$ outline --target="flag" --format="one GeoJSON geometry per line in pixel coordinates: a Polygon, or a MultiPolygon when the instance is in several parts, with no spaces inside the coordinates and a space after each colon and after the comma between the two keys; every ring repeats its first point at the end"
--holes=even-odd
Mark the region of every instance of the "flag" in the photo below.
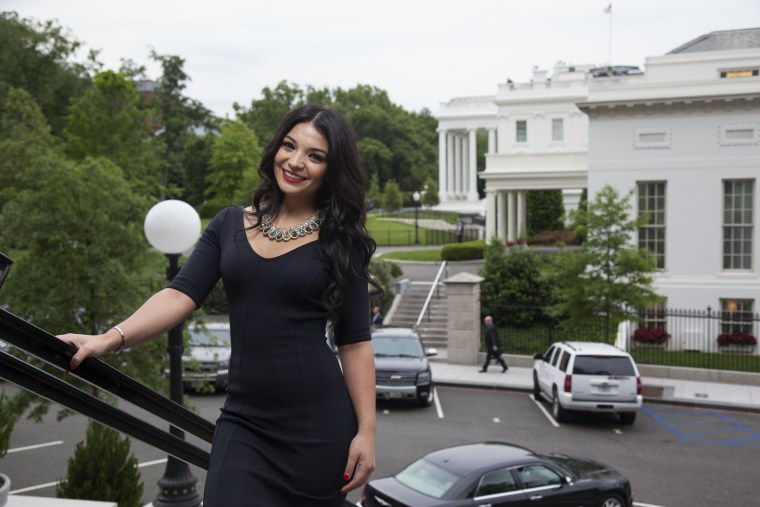
{"type": "Polygon", "coordinates": [[[611,3],[605,8],[604,8],[603,12],[606,14],[610,14],[612,9],[612,3],[611,3]]]}

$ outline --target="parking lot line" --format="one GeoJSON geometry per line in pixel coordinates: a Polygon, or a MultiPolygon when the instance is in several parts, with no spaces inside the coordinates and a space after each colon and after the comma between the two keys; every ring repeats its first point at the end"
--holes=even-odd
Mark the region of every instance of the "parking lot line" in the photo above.
{"type": "Polygon", "coordinates": [[[438,416],[438,418],[443,419],[444,415],[442,409],[439,398],[437,394],[437,389],[433,388],[433,394],[434,402],[438,416]]]}
{"type": "Polygon", "coordinates": [[[63,444],[65,441],[59,440],[60,441],[55,441],[38,444],[22,447],[10,449],[6,452],[10,453],[19,452],[33,450],[46,447],[63,444]]]}
{"type": "Polygon", "coordinates": [[[558,428],[561,426],[556,421],[548,412],[543,406],[540,400],[536,400],[532,394],[530,394],[529,397],[538,407],[543,413],[549,421],[554,427],[558,428]]]}

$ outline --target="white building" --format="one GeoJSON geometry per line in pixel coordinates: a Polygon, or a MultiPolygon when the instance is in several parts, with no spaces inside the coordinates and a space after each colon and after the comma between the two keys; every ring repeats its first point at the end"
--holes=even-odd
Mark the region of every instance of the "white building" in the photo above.
{"type": "Polygon", "coordinates": [[[714,32],[698,38],[662,56],[646,58],[646,74],[592,80],[587,99],[578,106],[590,119],[588,163],[588,192],[590,196],[606,184],[612,185],[624,194],[631,190],[635,193],[635,213],[649,213],[651,222],[639,232],[637,242],[655,252],[661,272],[656,278],[656,289],[672,308],[728,310],[738,315],[756,312],[760,291],[760,252],[756,229],[760,216],[757,198],[757,182],[760,170],[760,28],[714,32]]]}
{"type": "Polygon", "coordinates": [[[441,105],[436,117],[439,121],[439,170],[440,208],[461,211],[482,211],[486,217],[486,238],[496,236],[512,240],[526,234],[526,191],[542,189],[563,189],[565,210],[575,209],[586,182],[588,119],[575,104],[586,100],[592,65],[569,66],[559,61],[550,77],[546,70],[534,69],[533,78],[529,83],[514,84],[510,81],[498,86],[497,95],[454,99],[441,105]],[[476,138],[477,134],[488,134],[485,171],[476,174],[476,138]],[[479,200],[476,189],[477,175],[486,180],[486,200],[479,200]]]}
{"type": "MultiPolygon", "coordinates": [[[[549,79],[546,71],[535,69],[531,83],[499,85],[495,96],[455,99],[441,105],[438,113],[440,142],[439,169],[442,206],[461,210],[464,205],[476,206],[475,179],[478,175],[486,181],[486,203],[480,203],[486,214],[486,235],[511,240],[524,233],[526,220],[525,191],[534,189],[563,188],[566,209],[573,207],[581,189],[588,188],[590,199],[603,185],[612,184],[622,195],[634,190],[636,213],[648,213],[652,221],[632,240],[654,251],[661,269],[654,286],[672,308],[726,310],[741,317],[757,312],[760,295],[760,248],[755,227],[760,221],[756,182],[760,174],[760,28],[714,32],[698,38],[662,56],[646,58],[645,73],[626,68],[606,76],[590,66],[569,66],[559,62],[549,79]],[[485,171],[476,175],[475,164],[476,135],[489,135],[485,171]]],[[[723,328],[737,328],[729,323],[723,328]]]]}

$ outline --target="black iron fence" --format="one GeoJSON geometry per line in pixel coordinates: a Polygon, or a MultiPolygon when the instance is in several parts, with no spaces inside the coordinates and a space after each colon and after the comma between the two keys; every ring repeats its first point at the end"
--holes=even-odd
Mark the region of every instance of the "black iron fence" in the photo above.
{"type": "MultiPolygon", "coordinates": [[[[642,312],[628,311],[629,318],[615,327],[610,334],[610,342],[631,353],[638,364],[646,364],[754,372],[760,373],[760,355],[757,340],[760,323],[760,314],[738,311],[716,311],[709,308],[702,310],[682,310],[666,308],[658,308],[642,312]]],[[[558,323],[543,317],[542,308],[533,308],[537,315],[532,325],[522,326],[501,325],[498,331],[504,354],[528,355],[543,352],[555,341],[587,341],[604,342],[606,334],[603,317],[597,322],[581,327],[558,323]]],[[[517,310],[524,311],[526,307],[502,305],[506,315],[517,310]]]]}
{"type": "MultiPolygon", "coordinates": [[[[421,227],[416,231],[412,230],[374,229],[371,233],[378,246],[402,246],[425,245],[440,245],[457,242],[459,239],[454,230],[427,229],[421,227]]],[[[465,229],[462,239],[462,241],[467,241],[479,239],[477,230],[465,229]]]]}

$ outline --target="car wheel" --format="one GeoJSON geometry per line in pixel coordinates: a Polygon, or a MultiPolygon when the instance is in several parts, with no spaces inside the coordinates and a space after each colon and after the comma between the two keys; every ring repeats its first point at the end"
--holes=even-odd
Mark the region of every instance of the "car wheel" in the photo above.
{"type": "Polygon", "coordinates": [[[613,493],[609,493],[602,497],[598,507],[625,507],[622,498],[617,494],[613,493]]]}
{"type": "Polygon", "coordinates": [[[637,412],[624,412],[619,414],[621,419],[622,423],[626,425],[631,425],[635,422],[637,414],[637,412]]]}
{"type": "Polygon", "coordinates": [[[557,422],[564,422],[567,418],[567,412],[561,405],[559,401],[558,392],[556,386],[553,388],[552,407],[552,415],[557,422]]]}
{"type": "Polygon", "coordinates": [[[541,392],[537,377],[537,373],[533,372],[533,396],[535,401],[540,401],[541,399],[541,392]]]}
{"type": "Polygon", "coordinates": [[[427,396],[422,397],[418,398],[418,404],[423,407],[427,407],[431,405],[433,401],[434,394],[433,390],[435,386],[431,385],[429,390],[427,396]]]}

